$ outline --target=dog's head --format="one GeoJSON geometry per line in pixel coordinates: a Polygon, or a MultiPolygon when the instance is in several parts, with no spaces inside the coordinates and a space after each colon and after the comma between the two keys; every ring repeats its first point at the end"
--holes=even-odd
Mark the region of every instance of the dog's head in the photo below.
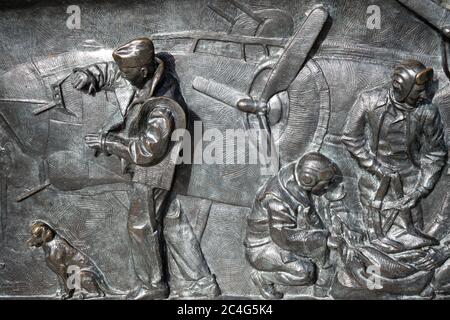
{"type": "Polygon", "coordinates": [[[56,233],[49,225],[43,222],[35,222],[31,225],[30,229],[31,237],[28,239],[27,244],[31,247],[40,247],[46,243],[52,241],[56,233]]]}

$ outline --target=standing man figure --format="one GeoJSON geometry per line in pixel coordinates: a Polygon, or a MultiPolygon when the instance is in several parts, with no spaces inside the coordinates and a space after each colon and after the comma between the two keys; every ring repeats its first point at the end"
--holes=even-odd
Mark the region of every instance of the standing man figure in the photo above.
{"type": "Polygon", "coordinates": [[[113,51],[114,62],[96,64],[88,67],[74,70],[73,86],[77,89],[90,94],[103,90],[115,90],[120,109],[103,127],[99,133],[89,134],[85,137],[86,144],[98,153],[118,156],[121,161],[123,172],[132,174],[132,188],[130,192],[130,204],[127,228],[130,236],[132,256],[136,275],[141,284],[130,293],[128,298],[137,299],[155,299],[168,297],[169,291],[163,272],[161,214],[172,184],[178,150],[175,144],[170,141],[173,130],[186,128],[186,114],[180,102],[182,98],[177,81],[165,68],[164,61],[155,56],[153,42],[147,38],[137,38],[113,51]]]}
{"type": "Polygon", "coordinates": [[[366,211],[366,222],[371,243],[383,252],[392,253],[438,244],[436,240],[422,233],[423,219],[420,200],[428,195],[436,185],[447,159],[447,148],[444,139],[444,128],[438,108],[425,100],[427,88],[433,81],[433,70],[414,60],[405,60],[395,67],[391,88],[377,88],[364,92],[360,95],[349,113],[342,137],[343,144],[363,169],[373,176],[362,176],[359,182],[360,200],[366,211]]]}

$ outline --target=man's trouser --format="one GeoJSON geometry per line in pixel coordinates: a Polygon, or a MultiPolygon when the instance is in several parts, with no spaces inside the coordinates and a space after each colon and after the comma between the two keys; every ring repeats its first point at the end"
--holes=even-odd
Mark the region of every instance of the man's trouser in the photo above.
{"type": "Polygon", "coordinates": [[[160,237],[161,233],[161,227],[160,218],[158,212],[159,203],[163,202],[168,195],[167,191],[154,189],[143,184],[137,183],[133,183],[130,193],[130,205],[127,228],[130,236],[132,256],[136,275],[143,285],[150,288],[161,284],[163,280],[162,250],[160,237]]]}
{"type": "Polygon", "coordinates": [[[290,252],[282,249],[273,243],[269,243],[258,247],[246,248],[246,257],[252,267],[259,271],[265,279],[273,283],[288,286],[302,286],[315,284],[316,278],[316,266],[310,259],[297,256],[290,252]]]}
{"type": "Polygon", "coordinates": [[[171,277],[171,286],[174,285],[177,287],[187,286],[203,278],[212,278],[211,273],[200,246],[200,239],[196,234],[179,200],[172,196],[170,204],[164,218],[164,238],[166,243],[168,258],[167,256],[169,273],[171,277]]]}
{"type": "Polygon", "coordinates": [[[164,190],[152,188],[139,183],[134,183],[130,196],[131,200],[128,221],[128,231],[130,236],[133,261],[136,275],[143,284],[149,287],[160,284],[163,280],[162,237],[163,233],[168,254],[167,261],[170,273],[174,281],[190,283],[205,278],[211,278],[211,274],[202,252],[197,238],[178,201],[174,197],[168,198],[170,193],[164,190]],[[172,200],[167,213],[164,213],[168,200],[172,200]]]}
{"type": "Polygon", "coordinates": [[[395,178],[377,182],[376,183],[375,178],[362,176],[358,183],[361,205],[365,208],[365,215],[364,219],[371,239],[387,233],[392,225],[396,225],[407,230],[413,226],[419,230],[423,229],[423,218],[422,209],[420,203],[408,210],[398,211],[394,209],[383,212],[378,208],[374,208],[374,202],[380,202],[380,206],[387,201],[394,201],[400,199],[403,195],[413,191],[418,178],[416,172],[405,172],[407,173],[397,175],[395,178]]]}

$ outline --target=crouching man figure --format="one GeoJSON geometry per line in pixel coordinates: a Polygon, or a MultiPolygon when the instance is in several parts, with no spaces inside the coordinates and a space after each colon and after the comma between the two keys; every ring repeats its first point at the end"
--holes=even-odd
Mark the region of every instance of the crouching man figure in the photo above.
{"type": "Polygon", "coordinates": [[[338,168],[331,160],[319,153],[313,152],[305,155],[298,161],[290,164],[281,169],[278,174],[270,179],[258,192],[252,212],[247,221],[247,231],[245,243],[247,259],[253,268],[252,279],[262,295],[268,299],[279,299],[283,297],[282,293],[276,290],[275,284],[287,286],[306,286],[316,284],[318,269],[326,265],[330,247],[337,248],[344,241],[333,236],[326,230],[322,221],[315,209],[311,195],[321,196],[325,193],[337,176],[338,168]]]}

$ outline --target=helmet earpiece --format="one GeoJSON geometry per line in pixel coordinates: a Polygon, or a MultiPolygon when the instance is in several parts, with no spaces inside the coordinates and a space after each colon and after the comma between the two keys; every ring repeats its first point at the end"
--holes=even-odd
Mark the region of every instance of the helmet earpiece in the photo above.
{"type": "Polygon", "coordinates": [[[306,187],[314,187],[317,183],[318,178],[317,176],[310,173],[304,172],[300,174],[299,179],[301,184],[306,187]]]}
{"type": "Polygon", "coordinates": [[[423,64],[418,61],[414,60],[405,60],[395,67],[394,72],[392,79],[392,83],[393,91],[395,99],[399,102],[404,102],[410,94],[415,84],[419,85],[423,85],[433,80],[433,68],[426,68],[423,64]]]}

